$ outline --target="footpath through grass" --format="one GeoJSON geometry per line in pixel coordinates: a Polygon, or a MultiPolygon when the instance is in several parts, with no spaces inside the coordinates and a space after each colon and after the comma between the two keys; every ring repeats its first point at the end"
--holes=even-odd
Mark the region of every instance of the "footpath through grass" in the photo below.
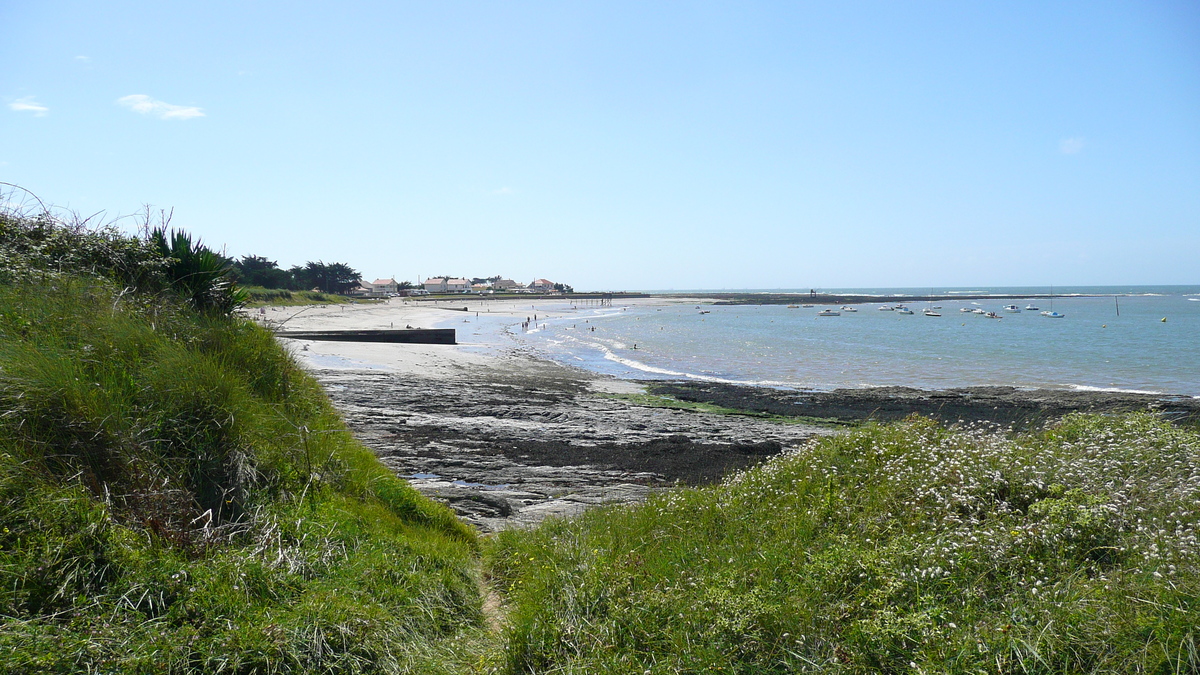
{"type": "Polygon", "coordinates": [[[921,418],[888,426],[872,426],[823,440],[710,488],[673,490],[640,506],[594,510],[577,519],[499,534],[488,553],[490,573],[510,605],[503,669],[516,673],[637,673],[944,672],[967,673],[1200,673],[1200,552],[1196,529],[1200,514],[1200,434],[1166,425],[1145,414],[1119,417],[1075,416],[1047,432],[1015,437],[979,426],[948,430],[921,418]]]}

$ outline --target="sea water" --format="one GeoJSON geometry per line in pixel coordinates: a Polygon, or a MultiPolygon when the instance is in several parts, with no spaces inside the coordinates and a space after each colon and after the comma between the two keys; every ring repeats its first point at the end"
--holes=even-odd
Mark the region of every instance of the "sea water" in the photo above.
{"type": "MultiPolygon", "coordinates": [[[[1200,396],[1200,287],[1059,288],[1054,298],[958,300],[957,295],[1046,293],[1046,289],[934,289],[945,301],[909,303],[914,315],[878,310],[879,302],[853,305],[857,312],[842,311],[841,316],[817,316],[824,306],[679,304],[678,300],[621,304],[619,297],[611,308],[537,301],[539,320],[527,329],[510,321],[502,327],[511,340],[544,357],[597,372],[633,379],[694,379],[824,391],[842,387],[904,386],[931,389],[992,385],[1038,388],[1117,390],[1200,396]],[[1065,318],[1047,318],[1037,311],[1003,312],[1010,303],[1022,308],[1029,304],[1064,314],[1065,318]],[[996,312],[1001,320],[959,311],[963,307],[996,312]],[[928,304],[940,304],[940,318],[921,314],[928,304]]],[[[824,289],[824,293],[919,296],[931,293],[929,289],[824,289]]]]}

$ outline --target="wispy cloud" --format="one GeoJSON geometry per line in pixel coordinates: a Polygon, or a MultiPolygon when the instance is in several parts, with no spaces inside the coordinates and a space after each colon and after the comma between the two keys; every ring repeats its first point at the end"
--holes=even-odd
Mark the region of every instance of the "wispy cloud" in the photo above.
{"type": "Polygon", "coordinates": [[[1085,145],[1085,140],[1081,137],[1064,138],[1059,144],[1060,152],[1067,155],[1076,154],[1082,151],[1085,145]]]}
{"type": "Polygon", "coordinates": [[[491,195],[505,196],[514,194],[516,192],[510,187],[502,187],[491,191],[491,195]]]}
{"type": "Polygon", "coordinates": [[[123,96],[115,102],[133,111],[141,114],[154,116],[166,120],[184,120],[206,116],[200,107],[189,106],[182,106],[166,103],[141,94],[123,96]]]}
{"type": "Polygon", "coordinates": [[[88,63],[92,60],[89,56],[83,55],[78,55],[73,58],[77,61],[84,63],[88,63]]]}
{"type": "Polygon", "coordinates": [[[28,96],[9,103],[9,108],[14,111],[23,112],[32,112],[35,116],[40,117],[45,116],[50,110],[46,107],[36,102],[32,96],[28,96]]]}

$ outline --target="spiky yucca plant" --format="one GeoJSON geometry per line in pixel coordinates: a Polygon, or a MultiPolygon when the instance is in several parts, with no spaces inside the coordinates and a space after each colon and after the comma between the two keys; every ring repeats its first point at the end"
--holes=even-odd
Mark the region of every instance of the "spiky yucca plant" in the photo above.
{"type": "Polygon", "coordinates": [[[224,259],[183,230],[167,230],[163,228],[153,228],[149,235],[150,241],[168,261],[165,271],[168,284],[196,309],[208,312],[229,313],[246,302],[248,296],[232,281],[232,266],[224,259]]]}

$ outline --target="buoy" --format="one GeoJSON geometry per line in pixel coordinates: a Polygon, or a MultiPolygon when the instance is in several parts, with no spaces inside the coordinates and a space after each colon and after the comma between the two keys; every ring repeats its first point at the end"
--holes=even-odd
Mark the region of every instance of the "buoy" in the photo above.
{"type": "Polygon", "coordinates": [[[1165,317],[1164,316],[1161,320],[1161,322],[1167,322],[1167,318],[1165,317]]]}
{"type": "Polygon", "coordinates": [[[1106,324],[1101,326],[1103,327],[1101,328],[1105,328],[1107,327],[1106,324]]]}

